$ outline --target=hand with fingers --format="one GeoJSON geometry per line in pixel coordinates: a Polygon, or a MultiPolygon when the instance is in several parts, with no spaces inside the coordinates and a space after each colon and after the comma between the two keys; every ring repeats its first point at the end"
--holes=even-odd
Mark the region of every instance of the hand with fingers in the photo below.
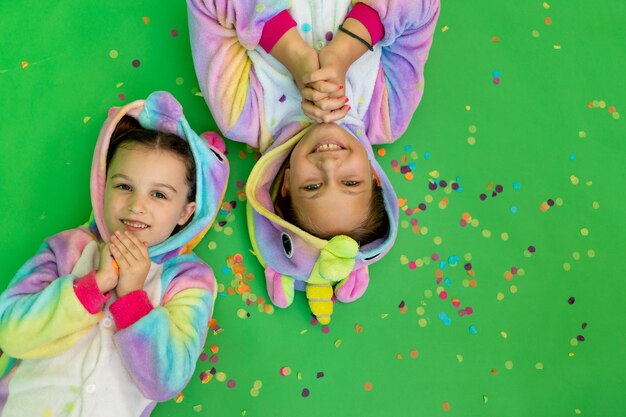
{"type": "Polygon", "coordinates": [[[103,294],[115,288],[117,285],[119,278],[117,264],[110,251],[110,241],[101,246],[100,253],[100,259],[98,267],[95,274],[98,287],[103,294]]]}
{"type": "Polygon", "coordinates": [[[110,245],[110,251],[113,256],[119,265],[119,279],[115,289],[118,297],[122,297],[134,291],[142,290],[150,268],[151,262],[148,252],[147,244],[139,239],[132,233],[127,231],[121,232],[117,231],[111,238],[110,245]]]}

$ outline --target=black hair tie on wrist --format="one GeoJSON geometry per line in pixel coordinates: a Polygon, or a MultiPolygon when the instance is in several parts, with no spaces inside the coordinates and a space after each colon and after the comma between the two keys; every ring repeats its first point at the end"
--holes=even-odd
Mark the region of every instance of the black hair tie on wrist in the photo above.
{"type": "Polygon", "coordinates": [[[348,35],[364,44],[370,51],[373,51],[373,46],[365,40],[359,36],[352,32],[347,29],[344,28],[343,25],[339,25],[338,29],[348,35]]]}

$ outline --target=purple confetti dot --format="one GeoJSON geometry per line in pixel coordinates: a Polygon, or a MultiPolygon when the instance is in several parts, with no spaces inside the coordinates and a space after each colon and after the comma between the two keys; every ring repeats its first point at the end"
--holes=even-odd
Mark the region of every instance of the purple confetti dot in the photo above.
{"type": "Polygon", "coordinates": [[[437,189],[437,184],[436,184],[433,182],[429,182],[428,188],[433,191],[437,189]]]}
{"type": "Polygon", "coordinates": [[[487,195],[483,193],[481,195],[480,193],[480,198],[483,202],[487,197],[487,195]]]}
{"type": "Polygon", "coordinates": [[[281,103],[284,103],[286,100],[286,96],[284,94],[279,98],[279,102],[281,103]]]}
{"type": "Polygon", "coordinates": [[[228,388],[232,388],[231,389],[235,387],[236,385],[236,381],[232,379],[230,380],[228,380],[227,384],[228,388]]]}
{"type": "Polygon", "coordinates": [[[324,372],[320,371],[321,372],[317,372],[317,377],[318,379],[324,377],[324,372]]]}
{"type": "Polygon", "coordinates": [[[552,207],[553,205],[554,207],[554,203],[555,203],[553,199],[548,199],[547,202],[548,206],[552,207]]]}
{"type": "Polygon", "coordinates": [[[445,180],[442,180],[439,182],[439,186],[445,188],[447,186],[447,182],[445,180]]]}
{"type": "Polygon", "coordinates": [[[466,263],[464,266],[465,270],[471,270],[472,268],[472,267],[471,263],[466,263]]]}
{"type": "Polygon", "coordinates": [[[459,187],[458,183],[454,182],[451,185],[451,186],[453,190],[457,190],[459,187]]]}
{"type": "Polygon", "coordinates": [[[536,250],[536,248],[532,245],[528,247],[528,250],[530,253],[534,253],[536,250]]]}
{"type": "Polygon", "coordinates": [[[237,201],[233,201],[235,200],[231,201],[230,200],[230,204],[233,209],[237,207],[237,201]]]}
{"type": "Polygon", "coordinates": [[[588,322],[583,322],[581,326],[583,330],[585,330],[588,324],[586,323],[588,322]]]}
{"type": "Polygon", "coordinates": [[[497,191],[495,192],[501,193],[503,190],[503,186],[501,185],[497,185],[495,189],[497,191]]]}
{"type": "Polygon", "coordinates": [[[170,31],[170,35],[173,37],[177,37],[178,35],[178,31],[177,29],[173,29],[170,31]]]}
{"type": "Polygon", "coordinates": [[[316,317],[312,317],[310,320],[310,324],[313,326],[317,326],[318,325],[318,321],[316,317]]]}
{"type": "Polygon", "coordinates": [[[326,32],[325,37],[326,41],[330,42],[333,39],[334,35],[331,31],[327,31],[329,32],[326,32]]]}
{"type": "Polygon", "coordinates": [[[214,367],[210,369],[209,373],[213,375],[215,375],[217,371],[216,368],[215,369],[214,367]]]}
{"type": "Polygon", "coordinates": [[[568,303],[571,305],[575,303],[575,297],[571,297],[568,299],[568,303]]]}
{"type": "Polygon", "coordinates": [[[310,392],[308,388],[304,388],[302,391],[301,395],[306,398],[307,397],[310,395],[310,392]]]}
{"type": "Polygon", "coordinates": [[[425,203],[420,203],[418,206],[419,209],[423,211],[424,211],[428,208],[427,207],[425,203]]]}
{"type": "Polygon", "coordinates": [[[219,226],[223,227],[228,223],[225,221],[222,221],[218,222],[219,226]]]}
{"type": "Polygon", "coordinates": [[[323,325],[321,329],[322,333],[324,334],[328,334],[330,331],[330,327],[325,325],[323,325]]]}
{"type": "Polygon", "coordinates": [[[136,68],[140,66],[141,65],[140,60],[136,59],[132,61],[132,66],[136,68]]]}
{"type": "Polygon", "coordinates": [[[401,171],[402,175],[403,174],[410,172],[411,172],[411,170],[409,166],[407,164],[406,166],[402,166],[400,171],[401,171]]]}
{"type": "Polygon", "coordinates": [[[496,197],[498,193],[495,191],[492,192],[492,197],[496,197]]]}
{"type": "Polygon", "coordinates": [[[579,335],[575,338],[579,341],[583,342],[585,341],[585,337],[583,335],[579,335]]]}
{"type": "Polygon", "coordinates": [[[399,308],[403,308],[405,306],[405,302],[403,299],[400,304],[398,306],[399,308]]]}
{"type": "Polygon", "coordinates": [[[518,271],[517,267],[512,267],[511,269],[511,273],[514,275],[516,275],[518,271]]]}
{"type": "Polygon", "coordinates": [[[236,187],[239,188],[243,188],[244,184],[245,183],[241,180],[238,180],[236,183],[236,187]]]}

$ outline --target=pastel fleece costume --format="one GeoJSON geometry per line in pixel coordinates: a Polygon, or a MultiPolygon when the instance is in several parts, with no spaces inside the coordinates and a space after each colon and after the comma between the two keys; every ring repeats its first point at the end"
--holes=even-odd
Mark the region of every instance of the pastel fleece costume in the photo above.
{"type": "Polygon", "coordinates": [[[330,321],[332,285],[336,299],[345,302],[355,300],[363,294],[369,282],[368,265],[380,259],[388,252],[396,237],[398,218],[397,197],[386,175],[374,157],[372,145],[392,142],[404,132],[422,96],[424,66],[428,56],[439,11],[439,0],[370,0],[367,4],[357,3],[353,9],[349,0],[326,2],[306,0],[292,2],[272,0],[260,1],[188,0],[191,43],[196,71],[203,94],[219,127],[226,137],[259,148],[263,154],[251,172],[246,188],[249,214],[248,221],[253,248],[265,270],[268,293],[274,304],[283,308],[291,304],[295,289],[306,290],[312,310],[323,324],[330,321]],[[352,109],[339,124],[358,139],[368,152],[373,167],[380,176],[390,229],[385,236],[362,246],[346,236],[337,236],[327,241],[313,236],[276,215],[273,206],[276,189],[274,182],[282,164],[298,141],[309,131],[311,122],[303,114],[300,95],[290,73],[267,52],[286,30],[295,26],[306,42],[320,50],[333,37],[348,12],[367,27],[375,44],[374,50],[366,53],[352,65],[346,76],[345,87],[352,109]]]}
{"type": "Polygon", "coordinates": [[[91,174],[92,220],[83,226],[62,232],[46,239],[36,255],[21,267],[5,292],[0,295],[0,347],[6,356],[18,359],[0,381],[0,413],[3,417],[46,416],[149,416],[157,401],[168,400],[177,394],[189,381],[204,343],[216,296],[216,282],[211,268],[191,251],[212,224],[219,209],[226,186],[229,168],[223,155],[192,130],[183,115],[181,106],[169,93],[157,92],[142,100],[112,110],[101,131],[96,145],[91,174]],[[137,118],[143,127],[176,134],[189,142],[196,164],[196,210],[191,220],[184,228],[161,243],[149,247],[151,265],[143,290],[132,292],[118,299],[114,293],[101,294],[95,280],[95,269],[99,266],[99,245],[110,238],[103,219],[103,202],[106,177],[106,156],[111,135],[124,114],[137,118]]]}

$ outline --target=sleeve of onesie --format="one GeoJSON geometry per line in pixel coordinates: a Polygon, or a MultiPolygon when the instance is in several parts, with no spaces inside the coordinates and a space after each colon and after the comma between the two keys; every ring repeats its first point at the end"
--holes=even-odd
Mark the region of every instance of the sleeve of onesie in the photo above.
{"type": "Polygon", "coordinates": [[[121,298],[111,305],[110,310],[114,317],[118,330],[115,336],[115,341],[126,368],[137,385],[146,397],[158,401],[164,401],[172,398],[185,387],[192,375],[206,339],[208,324],[211,317],[216,296],[216,282],[212,270],[192,253],[169,260],[164,264],[162,281],[170,283],[163,294],[161,304],[157,306],[152,306],[144,291],[136,291],[121,298]]]}
{"type": "Polygon", "coordinates": [[[191,47],[196,73],[203,96],[221,132],[229,139],[246,143],[259,149],[271,139],[265,120],[263,104],[263,92],[247,52],[255,49],[260,43],[265,23],[289,7],[286,0],[271,0],[261,3],[250,0],[188,0],[188,11],[191,47]]]}
{"type": "Polygon", "coordinates": [[[77,342],[102,316],[102,308],[108,297],[101,294],[95,285],[95,278],[92,271],[83,277],[77,277],[71,273],[87,244],[94,239],[86,233],[75,229],[60,233],[47,239],[35,255],[21,267],[7,288],[0,296],[0,348],[9,356],[21,359],[27,359],[50,356],[65,350],[77,342]]]}
{"type": "MultiPolygon", "coordinates": [[[[372,100],[365,118],[368,135],[373,144],[392,142],[404,133],[422,97],[424,89],[424,69],[430,49],[440,8],[440,0],[369,0],[367,4],[358,3],[352,10],[358,7],[368,8],[376,12],[382,24],[383,32],[378,43],[382,49],[381,66],[372,100]]],[[[370,31],[372,38],[376,35],[364,21],[359,19],[370,31]]]]}

